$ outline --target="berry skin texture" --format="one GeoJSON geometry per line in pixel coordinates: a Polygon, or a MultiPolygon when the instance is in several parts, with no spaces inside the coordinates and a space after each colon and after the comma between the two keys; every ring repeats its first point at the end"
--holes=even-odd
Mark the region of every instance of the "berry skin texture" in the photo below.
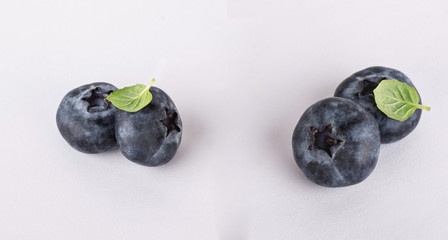
{"type": "MultiPolygon", "coordinates": [[[[380,131],[382,143],[390,143],[395,142],[405,137],[415,129],[420,119],[422,111],[421,109],[417,109],[408,119],[402,122],[392,119],[388,117],[376,107],[373,91],[382,80],[386,80],[394,79],[407,84],[414,88],[415,87],[409,78],[404,74],[397,70],[389,68],[376,66],[378,67],[370,67],[355,73],[343,81],[337,88],[334,94],[335,97],[341,97],[349,99],[359,104],[368,110],[376,119],[378,123],[380,131]]],[[[421,97],[419,103],[421,105],[421,97]]]]}
{"type": "Polygon", "coordinates": [[[153,97],[151,102],[144,108],[136,112],[128,112],[119,110],[116,115],[116,125],[115,130],[118,144],[123,155],[130,160],[136,163],[146,166],[157,166],[162,165],[170,161],[174,156],[181,142],[182,130],[182,123],[176,107],[170,97],[163,91],[155,86],[149,89],[153,97]]]}
{"type": "Polygon", "coordinates": [[[56,116],[56,120],[59,131],[66,141],[74,148],[79,151],[86,153],[97,153],[104,152],[111,149],[116,148],[117,144],[115,136],[114,126],[115,122],[115,114],[117,110],[109,101],[105,99],[108,95],[118,89],[109,83],[101,82],[94,82],[96,83],[87,84],[74,89],[67,93],[62,100],[58,108],[56,116]]]}
{"type": "Polygon", "coordinates": [[[292,142],[294,157],[297,164],[309,180],[319,185],[327,187],[341,187],[356,184],[362,181],[368,177],[375,167],[378,159],[380,147],[380,135],[378,125],[374,117],[361,106],[347,99],[342,98],[331,97],[322,100],[312,105],[304,112],[295,128],[293,135],[292,142]]]}

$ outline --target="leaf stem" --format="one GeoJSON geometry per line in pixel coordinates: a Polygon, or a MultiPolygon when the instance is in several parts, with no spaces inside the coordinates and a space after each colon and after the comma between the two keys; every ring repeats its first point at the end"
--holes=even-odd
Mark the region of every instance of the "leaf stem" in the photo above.
{"type": "Polygon", "coordinates": [[[416,107],[419,108],[429,111],[430,111],[431,107],[418,104],[416,104],[416,107]]]}
{"type": "Polygon", "coordinates": [[[154,77],[151,81],[142,92],[141,96],[144,92],[145,92],[149,90],[152,85],[155,81],[155,79],[154,77]]]}

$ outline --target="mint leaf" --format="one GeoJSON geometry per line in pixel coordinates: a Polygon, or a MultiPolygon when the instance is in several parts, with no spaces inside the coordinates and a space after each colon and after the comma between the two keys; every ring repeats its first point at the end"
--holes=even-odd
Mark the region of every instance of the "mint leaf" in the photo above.
{"type": "Polygon", "coordinates": [[[420,99],[419,95],[415,89],[407,84],[394,79],[390,80],[385,80],[381,81],[379,85],[373,91],[376,103],[378,108],[385,114],[390,118],[400,121],[404,121],[410,117],[414,112],[418,108],[424,109],[429,111],[431,107],[424,106],[419,104],[420,99]]]}
{"type": "Polygon", "coordinates": [[[110,101],[113,105],[119,109],[129,112],[136,112],[140,110],[146,106],[150,103],[152,99],[152,95],[149,91],[149,89],[153,83],[154,83],[155,79],[151,79],[153,80],[146,86],[142,84],[139,84],[132,86],[119,89],[109,95],[106,99],[110,101]]]}

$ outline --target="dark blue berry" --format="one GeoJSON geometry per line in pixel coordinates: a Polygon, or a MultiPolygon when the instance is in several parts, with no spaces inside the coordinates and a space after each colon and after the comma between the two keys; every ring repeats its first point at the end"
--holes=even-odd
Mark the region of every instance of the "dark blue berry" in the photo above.
{"type": "Polygon", "coordinates": [[[361,106],[347,99],[333,97],[319,101],[311,106],[304,112],[294,130],[292,142],[294,156],[295,160],[299,167],[310,180],[320,185],[328,187],[340,187],[352,185],[360,182],[369,176],[375,167],[377,162],[380,148],[380,136],[377,122],[374,117],[361,106]]]}
{"type": "Polygon", "coordinates": [[[119,110],[116,116],[116,135],[118,144],[123,155],[130,160],[136,163],[147,166],[158,166],[169,162],[174,156],[181,142],[182,130],[182,123],[178,112],[173,102],[167,94],[157,87],[151,87],[149,91],[152,93],[153,97],[151,102],[144,108],[136,112],[127,112],[119,110]]]}
{"type": "Polygon", "coordinates": [[[392,119],[388,117],[376,107],[373,91],[382,80],[386,80],[394,79],[406,83],[412,87],[416,88],[411,81],[406,75],[399,71],[394,69],[383,67],[371,67],[355,73],[343,81],[337,88],[334,95],[336,97],[341,97],[349,99],[361,105],[374,115],[378,123],[380,131],[382,143],[391,143],[402,139],[415,129],[419,121],[421,114],[421,109],[417,109],[408,119],[402,122],[392,119]]]}
{"type": "Polygon", "coordinates": [[[57,113],[56,120],[59,131],[66,141],[75,149],[85,153],[100,153],[115,148],[117,145],[114,128],[115,120],[115,112],[118,110],[105,98],[118,88],[108,83],[98,82],[81,86],[72,90],[64,96],[58,108],[57,113]]]}

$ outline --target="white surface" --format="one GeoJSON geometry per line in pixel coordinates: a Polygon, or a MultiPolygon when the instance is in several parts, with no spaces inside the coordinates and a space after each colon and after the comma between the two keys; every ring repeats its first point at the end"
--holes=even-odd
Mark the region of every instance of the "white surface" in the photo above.
{"type": "Polygon", "coordinates": [[[2,82],[0,158],[0,239],[262,239],[446,239],[448,232],[448,199],[447,108],[448,18],[446,1],[372,1],[296,1],[276,0],[183,1],[19,0],[1,0],[0,5],[0,77],[2,82]],[[407,74],[418,88],[424,103],[432,107],[431,112],[424,112],[418,127],[411,135],[399,142],[382,146],[378,165],[369,178],[358,185],[336,189],[322,188],[308,181],[295,165],[290,144],[293,129],[305,108],[322,98],[331,96],[339,83],[354,72],[373,65],[381,65],[396,68],[407,74]],[[156,84],[170,95],[179,109],[184,125],[183,141],[175,159],[164,167],[146,168],[128,161],[117,151],[94,155],[82,154],[69,147],[57,130],[55,116],[58,103],[69,90],[89,82],[106,81],[120,87],[146,82],[156,76],[156,84]]]}

